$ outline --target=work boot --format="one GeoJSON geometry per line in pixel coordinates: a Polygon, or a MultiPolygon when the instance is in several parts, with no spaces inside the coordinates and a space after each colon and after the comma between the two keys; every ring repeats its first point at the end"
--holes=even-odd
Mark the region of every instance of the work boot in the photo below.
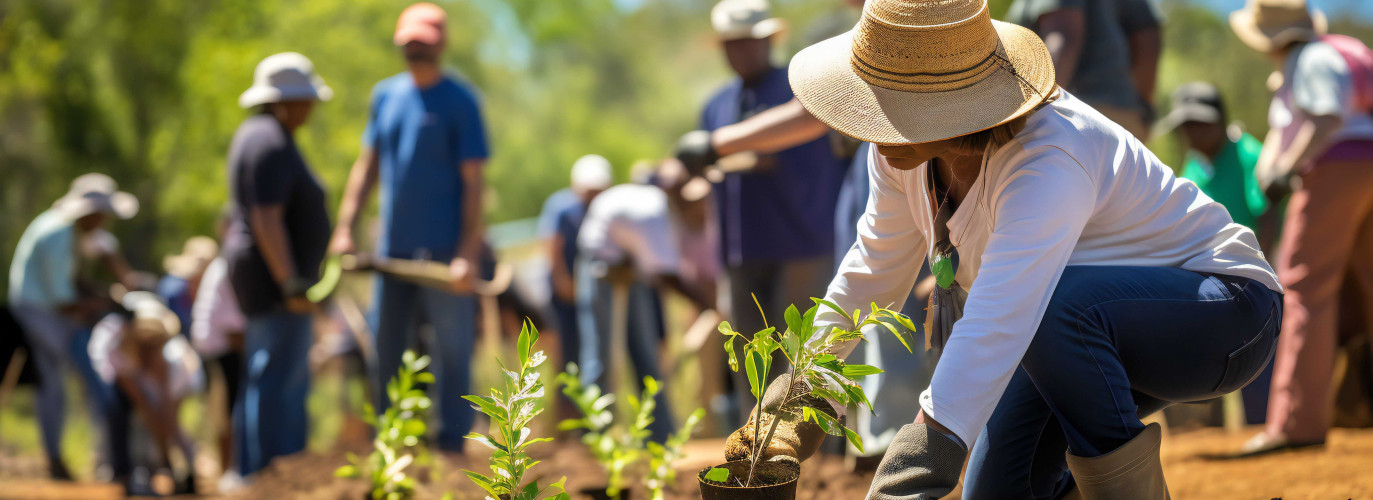
{"type": "Polygon", "coordinates": [[[1067,464],[1076,482],[1078,491],[1084,500],[1166,500],[1170,498],[1160,462],[1161,429],[1157,423],[1151,423],[1137,436],[1115,450],[1102,456],[1089,458],[1066,454],[1067,464]]]}

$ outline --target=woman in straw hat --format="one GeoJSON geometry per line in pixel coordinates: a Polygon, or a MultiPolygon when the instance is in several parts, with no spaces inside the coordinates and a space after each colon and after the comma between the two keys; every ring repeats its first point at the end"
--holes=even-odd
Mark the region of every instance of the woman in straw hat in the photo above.
{"type": "MultiPolygon", "coordinates": [[[[1056,85],[1053,65],[1044,43],[1030,30],[990,20],[985,0],[870,0],[855,30],[804,49],[791,62],[790,80],[800,102],[815,116],[840,132],[878,145],[869,157],[871,196],[855,242],[826,295],[843,309],[899,305],[927,257],[938,282],[928,342],[943,353],[929,389],[920,396],[920,417],[899,431],[877,471],[869,499],[933,498],[950,492],[971,444],[964,498],[1052,498],[1070,489],[1069,470],[1083,498],[1167,498],[1159,457],[1160,429],[1139,419],[1172,403],[1213,398],[1246,385],[1272,356],[1281,312],[1281,288],[1249,229],[1233,223],[1225,208],[1177,177],[1128,132],[1056,85]]],[[[819,429],[799,425],[772,450],[804,459],[814,448],[819,429]]],[[[822,325],[845,321],[828,311],[815,319],[822,325]]]]}
{"type": "MultiPolygon", "coordinates": [[[[1326,18],[1301,0],[1250,0],[1245,7],[1231,14],[1230,22],[1238,38],[1251,48],[1267,54],[1278,70],[1270,80],[1276,87],[1269,114],[1270,129],[1255,171],[1274,202],[1291,192],[1276,262],[1277,270],[1288,290],[1282,338],[1275,358],[1265,430],[1246,443],[1240,455],[1257,455],[1279,450],[1323,444],[1331,421],[1329,395],[1336,348],[1341,284],[1349,272],[1364,284],[1373,282],[1373,270],[1354,257],[1373,251],[1373,241],[1358,237],[1373,229],[1373,148],[1373,81],[1360,81],[1360,69],[1369,70],[1349,54],[1373,55],[1362,42],[1346,36],[1326,34],[1326,18]]],[[[1365,295],[1363,308],[1373,308],[1373,296],[1365,295]]]]}
{"type": "Polygon", "coordinates": [[[325,191],[295,144],[293,133],[307,121],[315,102],[329,99],[333,93],[315,73],[312,62],[300,53],[280,53],[265,58],[256,68],[253,85],[240,96],[239,106],[260,110],[241,123],[231,144],[228,162],[230,191],[234,215],[224,246],[230,281],[245,316],[244,347],[243,402],[235,411],[238,472],[246,477],[266,465],[273,457],[299,452],[305,448],[307,431],[306,399],[309,381],[308,352],[313,340],[310,303],[304,293],[317,280],[330,232],[325,191]]]}

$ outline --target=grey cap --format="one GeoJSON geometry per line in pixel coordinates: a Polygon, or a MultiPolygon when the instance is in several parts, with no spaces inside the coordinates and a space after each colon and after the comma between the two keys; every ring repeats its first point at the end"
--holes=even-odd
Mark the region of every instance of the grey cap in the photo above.
{"type": "Polygon", "coordinates": [[[1179,86],[1172,95],[1172,108],[1168,115],[1161,119],[1159,125],[1165,132],[1169,132],[1187,122],[1196,122],[1214,124],[1223,124],[1225,117],[1225,108],[1220,92],[1215,86],[1204,82],[1191,82],[1179,86]]]}

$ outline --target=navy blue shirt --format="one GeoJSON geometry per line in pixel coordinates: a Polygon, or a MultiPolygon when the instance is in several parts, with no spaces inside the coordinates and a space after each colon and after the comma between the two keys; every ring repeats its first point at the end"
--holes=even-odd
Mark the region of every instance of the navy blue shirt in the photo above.
{"type": "MultiPolygon", "coordinates": [[[[754,260],[789,260],[829,256],[834,249],[834,212],[839,188],[844,172],[844,162],[833,153],[829,137],[821,138],[774,154],[760,157],[759,168],[752,172],[727,174],[722,184],[717,186],[723,261],[727,266],[737,267],[754,260]]],[[[738,122],[761,111],[790,101],[794,97],[784,68],[778,68],[754,85],[746,86],[737,78],[715,93],[702,112],[701,129],[712,130],[738,122]]]]}
{"type": "Polygon", "coordinates": [[[403,73],[381,81],[373,90],[369,119],[363,138],[364,146],[373,148],[378,157],[381,198],[381,231],[378,252],[389,257],[408,258],[425,257],[440,261],[449,260],[455,255],[463,229],[463,182],[460,167],[464,161],[489,157],[486,134],[475,93],[464,83],[449,75],[427,89],[418,89],[409,73],[403,73]]]}

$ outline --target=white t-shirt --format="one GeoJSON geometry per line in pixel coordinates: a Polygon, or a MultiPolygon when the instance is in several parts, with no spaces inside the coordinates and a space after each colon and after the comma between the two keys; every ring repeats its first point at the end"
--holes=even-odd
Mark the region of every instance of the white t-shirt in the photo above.
{"type": "Polygon", "coordinates": [[[1373,139],[1373,115],[1356,110],[1356,91],[1352,74],[1347,62],[1332,45],[1318,41],[1307,44],[1287,57],[1283,71],[1283,82],[1274,95],[1269,112],[1269,128],[1282,131],[1282,148],[1286,149],[1305,120],[1297,110],[1316,116],[1331,115],[1341,116],[1343,121],[1341,128],[1334,136],[1335,141],[1373,139]]]}
{"type": "Polygon", "coordinates": [[[664,274],[677,274],[681,259],[674,227],[675,222],[670,216],[666,194],[659,187],[637,184],[622,184],[610,188],[598,195],[589,206],[578,235],[578,247],[581,254],[605,262],[617,264],[630,260],[638,272],[645,276],[664,274]]]}
{"type": "MultiPolygon", "coordinates": [[[[153,380],[146,375],[136,361],[123,349],[125,320],[117,314],[111,314],[106,316],[93,327],[88,347],[88,353],[96,372],[104,382],[114,385],[118,377],[133,379],[138,386],[148,389],[153,380]]],[[[204,384],[200,359],[183,336],[177,334],[163,346],[162,354],[168,365],[168,393],[172,397],[180,400],[201,390],[204,384]]]]}
{"type": "Polygon", "coordinates": [[[201,279],[191,313],[190,337],[194,346],[199,353],[210,358],[217,357],[228,352],[231,345],[230,336],[242,334],[246,324],[246,320],[238,305],[228,274],[227,261],[222,257],[217,257],[207,267],[201,279]]]}
{"type": "MultiPolygon", "coordinates": [[[[1066,265],[1101,265],[1167,267],[1252,278],[1279,292],[1282,288],[1249,229],[1233,223],[1226,209],[1206,196],[1191,182],[1178,177],[1132,135],[1065,91],[1059,99],[1030,116],[1026,127],[1011,142],[987,154],[982,173],[947,225],[960,258],[956,279],[969,290],[963,318],[955,324],[929,388],[920,397],[924,411],[971,444],[987,421],[1035,333],[1066,265]]],[[[866,212],[859,222],[857,244],[848,252],[825,297],[846,310],[866,309],[869,302],[899,310],[927,256],[933,224],[926,192],[927,165],[906,172],[893,168],[874,150],[869,157],[870,196],[866,212]]],[[[823,309],[817,324],[841,324],[839,314],[823,309]]],[[[852,342],[835,354],[846,356],[855,347],[852,342]]]]}

